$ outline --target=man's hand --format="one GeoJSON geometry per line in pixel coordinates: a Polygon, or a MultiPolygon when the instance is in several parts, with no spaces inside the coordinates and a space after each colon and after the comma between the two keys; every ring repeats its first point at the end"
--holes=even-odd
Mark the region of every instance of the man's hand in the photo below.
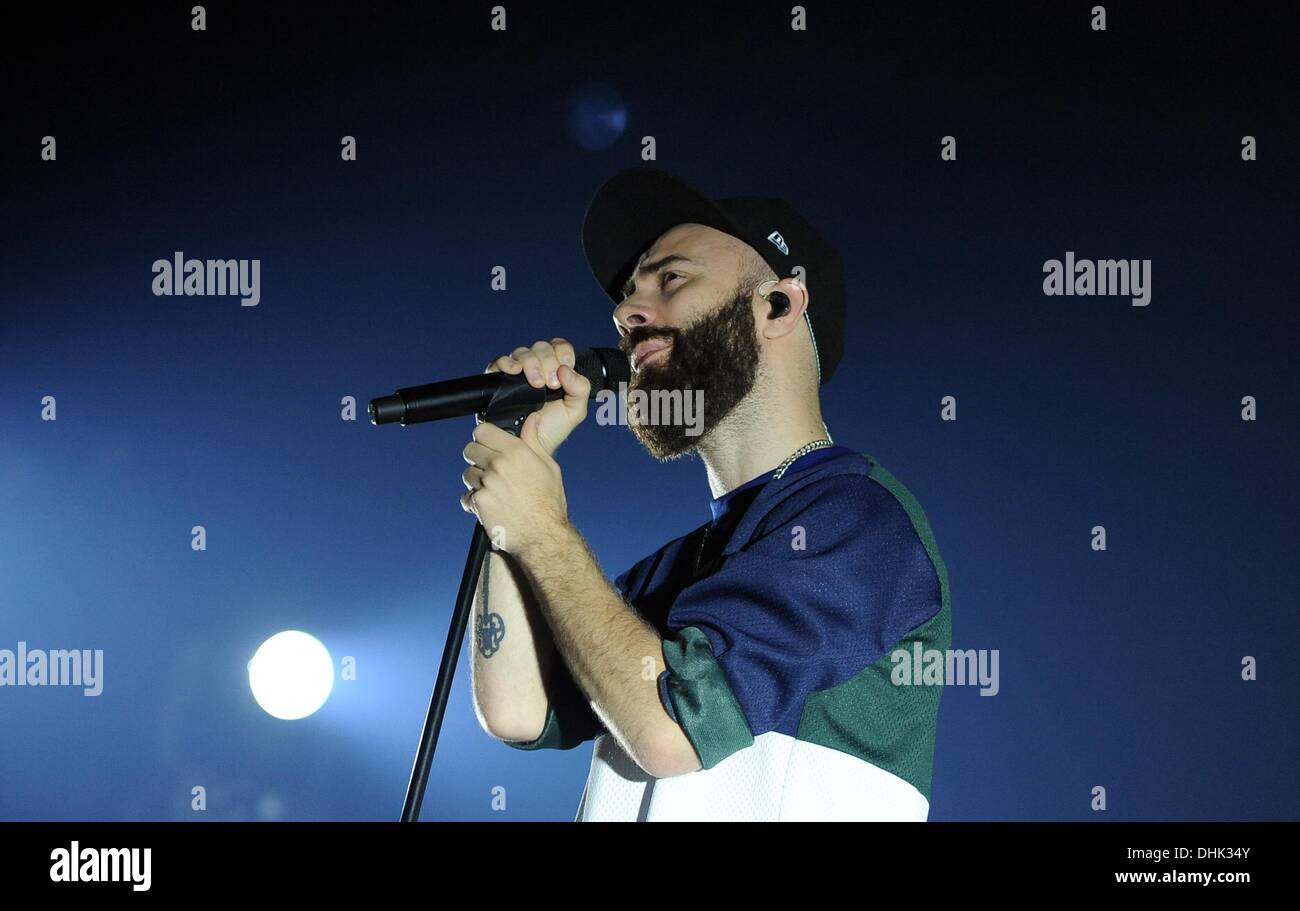
{"type": "Polygon", "coordinates": [[[590,382],[575,371],[576,357],[573,345],[562,338],[554,338],[549,342],[537,340],[531,347],[520,347],[510,354],[496,358],[486,368],[485,373],[497,371],[514,375],[524,372],[531,385],[537,388],[564,389],[565,398],[545,403],[538,413],[537,441],[544,452],[552,457],[571,432],[586,418],[590,393],[590,382]]]}
{"type": "Polygon", "coordinates": [[[522,556],[537,542],[567,523],[567,504],[559,465],[543,447],[538,436],[540,411],[528,415],[518,438],[490,423],[479,424],[473,433],[473,439],[462,452],[470,466],[461,476],[468,490],[461,498],[462,509],[475,515],[489,534],[495,549],[522,556]]]}

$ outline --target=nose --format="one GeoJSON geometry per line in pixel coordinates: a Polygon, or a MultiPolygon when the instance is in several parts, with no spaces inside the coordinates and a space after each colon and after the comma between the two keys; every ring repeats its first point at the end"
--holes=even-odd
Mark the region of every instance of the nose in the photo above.
{"type": "Polygon", "coordinates": [[[647,302],[645,297],[633,294],[617,305],[613,312],[613,317],[621,336],[625,337],[635,328],[654,325],[659,317],[655,307],[647,302]]]}

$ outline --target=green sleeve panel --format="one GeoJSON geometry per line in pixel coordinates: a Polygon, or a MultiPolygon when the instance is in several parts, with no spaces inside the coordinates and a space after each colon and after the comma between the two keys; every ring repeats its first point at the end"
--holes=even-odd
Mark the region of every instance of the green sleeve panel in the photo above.
{"type": "Polygon", "coordinates": [[[704,769],[710,769],[735,752],[753,744],[754,738],[741,707],[720,665],[714,656],[710,642],[701,630],[693,626],[682,629],[678,635],[663,642],[663,652],[667,671],[660,677],[673,715],[694,747],[704,769]]]}

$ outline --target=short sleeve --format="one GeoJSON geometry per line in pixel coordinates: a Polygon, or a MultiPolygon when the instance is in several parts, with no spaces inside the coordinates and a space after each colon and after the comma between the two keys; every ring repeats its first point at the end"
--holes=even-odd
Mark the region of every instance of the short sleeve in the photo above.
{"type": "Polygon", "coordinates": [[[805,703],[812,694],[842,684],[866,669],[915,628],[940,612],[944,600],[938,571],[908,512],[889,492],[865,475],[839,475],[791,494],[770,510],[747,545],[731,554],[716,573],[685,588],[673,604],[663,647],[666,669],[659,677],[661,703],[686,733],[706,770],[771,730],[796,735],[805,703]]]}
{"type": "MultiPolygon", "coordinates": [[[[588,700],[577,685],[562,658],[558,654],[552,665],[548,687],[548,710],[543,730],[539,737],[531,741],[504,741],[512,748],[529,751],[547,749],[569,750],[580,745],[607,731],[592,709],[588,700]]],[[[625,596],[629,570],[620,575],[612,584],[621,597],[625,596]]]]}

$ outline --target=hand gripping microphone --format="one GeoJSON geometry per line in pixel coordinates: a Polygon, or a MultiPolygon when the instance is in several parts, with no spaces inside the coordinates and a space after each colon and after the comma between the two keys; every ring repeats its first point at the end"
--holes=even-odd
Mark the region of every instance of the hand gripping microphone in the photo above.
{"type": "MultiPolygon", "coordinates": [[[[523,372],[514,375],[494,371],[488,373],[400,389],[394,394],[371,400],[367,410],[374,425],[393,423],[405,425],[470,415],[514,413],[524,416],[547,401],[563,398],[564,389],[533,388],[523,372]]],[[[629,359],[620,349],[593,348],[577,353],[575,370],[590,381],[593,399],[602,389],[618,393],[620,383],[627,384],[631,379],[629,359]]]]}

